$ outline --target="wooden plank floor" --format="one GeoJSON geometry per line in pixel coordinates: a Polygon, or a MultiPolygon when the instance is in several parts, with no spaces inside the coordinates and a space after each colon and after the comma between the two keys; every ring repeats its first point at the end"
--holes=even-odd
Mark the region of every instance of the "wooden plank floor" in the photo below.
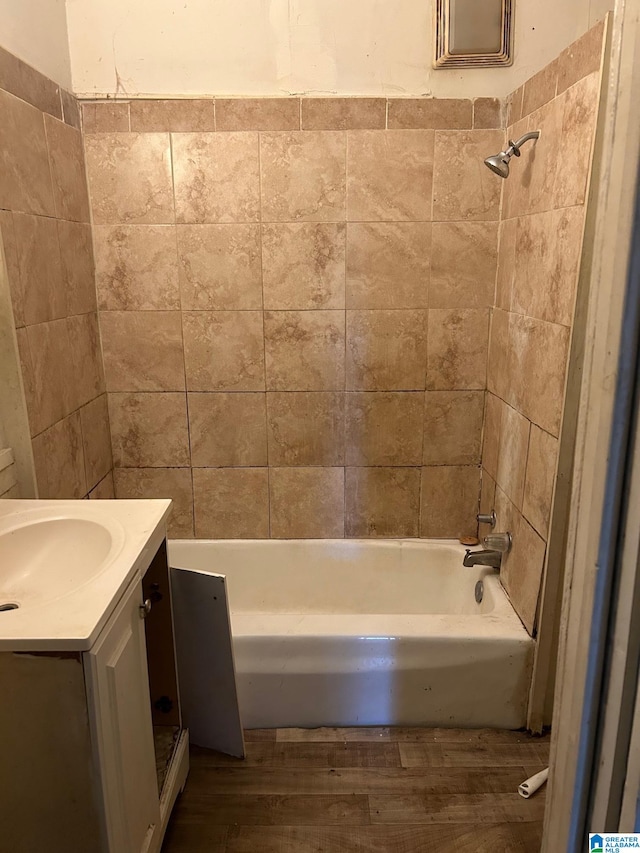
{"type": "Polygon", "coordinates": [[[243,761],[195,747],[191,748],[191,769],[184,792],[177,801],[161,853],[539,853],[545,800],[545,789],[527,801],[517,795],[517,784],[548,765],[549,737],[534,738],[522,732],[410,728],[310,729],[255,730],[246,732],[247,756],[243,761]]]}

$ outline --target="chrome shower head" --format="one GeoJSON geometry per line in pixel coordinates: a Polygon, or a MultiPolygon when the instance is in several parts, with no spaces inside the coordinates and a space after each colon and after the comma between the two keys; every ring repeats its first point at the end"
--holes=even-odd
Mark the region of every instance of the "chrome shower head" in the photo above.
{"type": "Polygon", "coordinates": [[[490,156],[484,160],[485,165],[500,177],[506,179],[509,174],[509,161],[511,155],[507,155],[507,152],[500,152],[499,154],[490,156]]]}
{"type": "Polygon", "coordinates": [[[512,156],[520,157],[520,148],[526,141],[539,138],[541,132],[537,131],[533,131],[524,135],[515,142],[509,140],[509,145],[506,150],[485,159],[484,162],[487,167],[501,178],[506,179],[509,175],[509,164],[512,156]]]}

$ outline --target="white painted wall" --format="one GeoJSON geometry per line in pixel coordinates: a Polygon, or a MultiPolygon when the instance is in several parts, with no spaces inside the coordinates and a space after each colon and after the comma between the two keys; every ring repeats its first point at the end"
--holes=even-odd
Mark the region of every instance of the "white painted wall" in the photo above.
{"type": "Polygon", "coordinates": [[[118,94],[143,95],[185,95],[194,94],[267,95],[305,92],[351,94],[433,94],[439,96],[505,95],[548,62],[599,18],[614,0],[516,0],[516,50],[514,67],[483,70],[432,70],[432,0],[67,0],[67,7],[74,90],[84,96],[118,94]]]}
{"type": "Polygon", "coordinates": [[[0,45],[66,88],[71,88],[71,72],[65,4],[65,0],[0,0],[0,45]]]}

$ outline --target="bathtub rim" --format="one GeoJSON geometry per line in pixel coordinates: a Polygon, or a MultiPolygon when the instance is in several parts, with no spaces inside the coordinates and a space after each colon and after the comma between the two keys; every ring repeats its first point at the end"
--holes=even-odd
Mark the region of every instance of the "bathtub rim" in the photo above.
{"type": "MultiPolygon", "coordinates": [[[[468,636],[472,627],[474,636],[513,639],[535,642],[524,626],[511,602],[498,572],[490,568],[476,566],[471,569],[488,585],[495,600],[495,607],[492,612],[483,614],[360,613],[276,613],[265,611],[230,609],[235,634],[239,636],[272,636],[278,620],[291,631],[293,620],[308,629],[315,628],[309,636],[317,636],[322,626],[321,636],[377,636],[372,629],[372,619],[378,627],[385,625],[390,627],[384,634],[399,633],[392,628],[391,622],[402,620],[402,632],[398,637],[415,638],[423,636],[426,628],[440,630],[442,636],[461,638],[468,636]],[[256,623],[251,633],[235,629],[247,619],[256,623]],[[344,626],[338,623],[348,620],[354,627],[345,634],[344,626]],[[500,626],[505,633],[500,634],[500,626]]],[[[357,538],[288,539],[168,539],[169,564],[174,543],[189,549],[204,545],[215,547],[221,545],[232,550],[250,547],[274,549],[293,543],[300,546],[324,546],[337,545],[357,548],[364,546],[375,549],[394,547],[419,550],[435,546],[455,550],[460,556],[461,562],[467,550],[482,550],[482,546],[464,546],[456,539],[421,539],[401,537],[391,538],[357,538]]],[[[299,636],[304,636],[298,631],[294,632],[299,636]]]]}

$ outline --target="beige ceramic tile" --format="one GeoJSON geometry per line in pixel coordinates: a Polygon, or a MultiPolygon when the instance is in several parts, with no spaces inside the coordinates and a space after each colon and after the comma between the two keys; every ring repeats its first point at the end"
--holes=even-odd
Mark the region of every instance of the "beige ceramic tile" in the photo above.
{"type": "Polygon", "coordinates": [[[501,579],[513,606],[530,634],[535,630],[537,606],[542,579],[545,557],[545,543],[522,516],[518,515],[513,533],[513,546],[501,569],[501,579]]]}
{"type": "Polygon", "coordinates": [[[487,473],[495,480],[497,475],[500,450],[500,445],[502,421],[502,410],[505,405],[501,399],[492,393],[487,392],[485,410],[483,434],[483,441],[482,464],[487,473]]]}
{"type": "Polygon", "coordinates": [[[105,102],[101,103],[86,103],[82,104],[83,131],[85,134],[96,133],[129,132],[130,128],[130,104],[126,102],[105,102]]]}
{"type": "Polygon", "coordinates": [[[132,100],[130,107],[130,129],[134,132],[199,132],[215,130],[215,113],[213,99],[198,99],[148,100],[132,100]]]}
{"type": "Polygon", "coordinates": [[[46,431],[43,437],[46,456],[47,494],[50,499],[75,499],[84,497],[87,490],[85,474],[80,416],[79,412],[74,413],[55,424],[46,431]]]}
{"type": "Polygon", "coordinates": [[[291,98],[239,98],[231,99],[217,98],[215,103],[216,117],[216,126],[218,131],[277,131],[300,130],[300,100],[295,97],[291,98]]]}
{"type": "Polygon", "coordinates": [[[343,392],[268,392],[267,397],[269,460],[270,466],[339,466],[344,464],[345,405],[343,392]]]}
{"type": "Polygon", "coordinates": [[[265,390],[263,313],[256,311],[183,312],[183,324],[185,363],[187,386],[190,391],[256,391],[265,390]]]}
{"type": "Polygon", "coordinates": [[[262,207],[263,221],[306,221],[327,222],[344,220],[345,216],[346,150],[346,135],[342,132],[329,131],[324,132],[306,131],[287,133],[262,133],[260,139],[262,207]]]}
{"type": "Polygon", "coordinates": [[[346,422],[346,464],[352,466],[420,466],[422,455],[422,435],[424,404],[424,394],[420,392],[393,393],[385,392],[351,392],[347,395],[346,422]]]}
{"type": "Polygon", "coordinates": [[[82,130],[82,125],[79,102],[73,94],[61,88],[60,95],[62,106],[62,115],[64,122],[80,131],[82,130]]]}
{"type": "Polygon", "coordinates": [[[558,449],[558,440],[533,424],[531,431],[524,489],[523,514],[539,534],[546,540],[551,516],[551,509],[554,490],[558,449]]]}
{"type": "Polygon", "coordinates": [[[494,507],[496,515],[496,530],[510,532],[514,537],[517,530],[520,516],[519,512],[500,487],[495,485],[494,507]]]}
{"type": "Polygon", "coordinates": [[[266,309],[281,310],[337,309],[345,306],[345,250],[346,226],[342,223],[276,223],[262,225],[262,252],[264,304],[266,309]]]}
{"type": "Polygon", "coordinates": [[[493,309],[492,313],[488,353],[487,378],[487,388],[494,394],[503,399],[513,400],[512,385],[514,381],[519,382],[521,378],[513,372],[509,352],[510,341],[509,322],[510,315],[507,311],[493,309]]]}
{"type": "Polygon", "coordinates": [[[510,318],[509,338],[510,342],[509,357],[512,366],[511,395],[508,401],[517,408],[529,419],[545,430],[557,436],[559,432],[563,407],[566,367],[569,348],[570,330],[566,327],[512,314],[510,318]]]}
{"type": "Polygon", "coordinates": [[[521,150],[521,155],[516,162],[512,159],[509,179],[501,182],[503,186],[502,213],[503,218],[511,218],[553,207],[553,195],[557,165],[558,143],[562,128],[563,96],[542,107],[527,119],[522,120],[508,130],[509,139],[517,138],[530,130],[540,130],[539,138],[524,145],[521,150]]]}
{"type": "Polygon", "coordinates": [[[112,467],[112,459],[107,397],[104,393],[80,409],[80,414],[85,465],[87,491],[92,490],[108,473],[112,467]]]}
{"type": "Polygon", "coordinates": [[[496,482],[511,501],[518,509],[522,509],[523,494],[529,442],[530,422],[509,405],[503,405],[502,409],[500,433],[500,443],[496,478],[496,482]]]}
{"type": "MultiPolygon", "coordinates": [[[[30,434],[32,438],[57,419],[51,411],[46,413],[36,392],[34,363],[31,354],[27,327],[16,328],[16,337],[17,351],[23,387],[24,399],[27,411],[30,434]]],[[[62,400],[51,394],[51,399],[58,407],[62,408],[62,400]]],[[[42,324],[43,328],[47,328],[52,324],[42,324]]],[[[67,352],[68,350],[68,337],[67,339],[67,352]]],[[[64,328],[66,333],[66,322],[64,328]]]]}
{"type": "Polygon", "coordinates": [[[3,48],[0,48],[0,88],[42,111],[61,118],[60,88],[56,83],[16,56],[3,48]]]}
{"type": "Polygon", "coordinates": [[[585,201],[588,174],[596,119],[599,89],[599,74],[593,73],[562,94],[549,104],[532,114],[526,128],[539,129],[542,135],[535,143],[523,149],[522,157],[518,164],[516,180],[506,182],[503,207],[507,216],[581,204],[585,201]]]}
{"type": "Polygon", "coordinates": [[[557,166],[553,191],[553,207],[566,207],[584,203],[586,198],[598,109],[600,78],[599,73],[592,73],[567,90],[557,101],[563,101],[562,129],[556,152],[557,166]]]}
{"type": "Polygon", "coordinates": [[[75,406],[75,388],[69,378],[72,369],[70,339],[66,320],[61,319],[28,327],[18,338],[31,434],[35,435],[70,413],[75,406]]]}
{"type": "Polygon", "coordinates": [[[82,136],[80,131],[48,115],[45,118],[45,123],[56,213],[59,218],[82,222],[89,222],[89,203],[82,136]]]}
{"type": "Polygon", "coordinates": [[[345,98],[303,98],[301,102],[302,130],[338,130],[361,129],[384,129],[386,125],[387,102],[385,98],[365,98],[361,97],[345,98]]]}
{"type": "Polygon", "coordinates": [[[433,173],[434,133],[428,130],[407,131],[350,131],[347,161],[347,217],[349,221],[394,220],[430,220],[433,173]]]}
{"type": "Polygon", "coordinates": [[[558,73],[558,61],[554,60],[540,71],[531,77],[524,85],[522,108],[522,117],[527,116],[545,104],[549,102],[555,97],[558,73]]]}
{"type": "Polygon", "coordinates": [[[497,265],[495,299],[495,306],[508,312],[511,307],[512,294],[516,261],[515,253],[516,249],[516,239],[518,223],[518,219],[511,219],[500,222],[499,243],[497,265]]]}
{"type": "Polygon", "coordinates": [[[275,467],[270,469],[270,498],[271,534],[272,538],[295,539],[320,538],[342,538],[344,534],[344,469],[340,467],[334,468],[275,467]]]}
{"type": "Polygon", "coordinates": [[[113,393],[108,395],[114,465],[118,467],[185,467],[190,464],[186,401],[185,393],[113,393]]]}
{"type": "Polygon", "coordinates": [[[28,325],[65,317],[67,312],[66,287],[62,270],[58,238],[57,224],[54,219],[15,213],[13,217],[17,263],[24,321],[28,325]]]}
{"type": "Polygon", "coordinates": [[[14,320],[16,329],[25,325],[24,310],[24,295],[21,284],[13,214],[9,211],[0,211],[0,236],[3,246],[14,320]]]}
{"type": "Polygon", "coordinates": [[[420,497],[420,468],[386,467],[373,468],[347,468],[345,488],[345,532],[348,537],[416,537],[419,531],[420,497]]]}
{"type": "Polygon", "coordinates": [[[432,390],[467,390],[482,389],[486,388],[488,335],[489,327],[489,312],[485,309],[430,309],[428,322],[427,369],[427,389],[432,390]]]}
{"type": "Polygon", "coordinates": [[[431,223],[412,223],[408,222],[374,223],[349,223],[347,231],[346,302],[348,308],[374,309],[413,308],[427,308],[428,301],[431,252],[431,223]]]}
{"type": "Polygon", "coordinates": [[[470,131],[435,131],[433,202],[433,220],[499,220],[501,180],[483,165],[484,158],[503,149],[504,142],[504,130],[474,130],[470,131]]]}
{"type": "Polygon", "coordinates": [[[427,391],[425,402],[423,451],[423,465],[477,465],[480,461],[480,456],[484,403],[484,391],[427,391]]]}
{"type": "Polygon", "coordinates": [[[112,471],[110,471],[91,491],[88,496],[91,500],[113,500],[115,496],[114,480],[112,471]]]}
{"type": "Polygon", "coordinates": [[[189,421],[192,465],[199,467],[258,467],[267,465],[267,435],[265,393],[238,393],[189,393],[188,398],[189,421]]]}
{"type": "Polygon", "coordinates": [[[427,346],[427,311],[393,310],[360,311],[352,310],[347,312],[346,371],[347,389],[376,391],[391,390],[424,390],[427,346]]]}
{"type": "Polygon", "coordinates": [[[269,499],[268,470],[264,468],[219,468],[215,469],[193,469],[194,510],[195,514],[195,534],[197,538],[261,539],[269,537],[269,499]]]}
{"type": "Polygon", "coordinates": [[[177,252],[174,226],[97,226],[93,228],[95,249],[96,283],[99,305],[102,310],[133,310],[176,309],[180,307],[177,252]]]}
{"type": "Polygon", "coordinates": [[[162,311],[122,312],[101,312],[100,321],[106,385],[108,391],[175,391],[184,390],[185,382],[181,316],[179,311],[169,312],[162,311]]]}
{"type": "Polygon", "coordinates": [[[581,206],[563,210],[551,211],[520,218],[518,223],[515,253],[515,271],[511,310],[544,320],[568,325],[572,324],[583,234],[584,210],[581,206]]]}
{"type": "Polygon", "coordinates": [[[489,222],[448,222],[444,223],[434,223],[429,298],[429,308],[483,308],[493,306],[496,275],[498,223],[489,222]]]}
{"type": "Polygon", "coordinates": [[[42,500],[49,499],[47,469],[47,453],[45,441],[45,434],[44,432],[33,438],[31,442],[34,462],[34,471],[36,482],[38,499],[42,500]]]}
{"type": "Polygon", "coordinates": [[[506,123],[507,127],[511,127],[522,118],[522,106],[524,90],[524,84],[508,96],[507,103],[507,108],[506,123]]]}
{"type": "Polygon", "coordinates": [[[0,209],[11,210],[50,216],[55,215],[55,210],[43,116],[36,108],[0,90],[0,113],[3,117],[0,126],[0,209]]]}
{"type": "Polygon", "coordinates": [[[87,224],[58,220],[58,234],[63,278],[66,284],[67,310],[69,315],[85,313],[96,310],[96,291],[91,226],[87,224]]]}
{"type": "Polygon", "coordinates": [[[73,366],[73,392],[75,395],[75,406],[81,406],[105,391],[104,375],[97,316],[94,312],[68,318],[67,322],[71,355],[71,362],[73,366]]]}
{"type": "Polygon", "coordinates": [[[345,381],[345,311],[322,310],[318,311],[268,311],[264,313],[267,390],[296,391],[312,391],[343,390],[345,381]]]}
{"type": "Polygon", "coordinates": [[[132,133],[128,134],[107,133],[85,136],[85,148],[93,218],[94,224],[162,224],[174,222],[173,197],[169,135],[165,133],[150,134],[132,133]]]}
{"type": "Polygon", "coordinates": [[[388,101],[388,129],[462,129],[472,128],[473,123],[473,106],[472,101],[465,99],[430,98],[393,98],[388,101]]]}
{"type": "Polygon", "coordinates": [[[483,129],[500,128],[502,119],[502,104],[501,99],[497,98],[486,97],[484,98],[476,98],[473,103],[473,125],[474,129],[483,129]]]}
{"type": "Polygon", "coordinates": [[[558,79],[557,92],[560,94],[584,77],[599,70],[603,49],[604,21],[600,21],[576,41],[564,50],[558,58],[558,79]]]}
{"type": "Polygon", "coordinates": [[[221,134],[199,133],[174,134],[172,147],[175,185],[176,217],[179,223],[256,222],[260,217],[259,158],[258,133],[237,133],[221,134]]]}
{"type": "MultiPolygon", "coordinates": [[[[496,484],[492,477],[483,469],[481,476],[480,513],[490,515],[495,509],[495,504],[496,484]]],[[[493,531],[493,526],[486,524],[478,524],[478,537],[481,539],[493,531]]]]}
{"type": "Polygon", "coordinates": [[[427,538],[457,538],[476,535],[477,526],[476,517],[478,510],[480,487],[480,471],[479,467],[431,466],[422,468],[421,497],[421,512],[420,535],[427,538]]]}
{"type": "Polygon", "coordinates": [[[115,494],[118,499],[149,499],[168,498],[172,500],[171,512],[168,521],[168,534],[170,538],[192,538],[194,534],[193,523],[193,507],[191,471],[187,468],[123,468],[114,470],[115,494]]]}
{"type": "Polygon", "coordinates": [[[226,224],[222,225],[186,225],[177,227],[181,301],[183,310],[246,310],[262,308],[262,294],[260,226],[251,224],[226,224]]]}

